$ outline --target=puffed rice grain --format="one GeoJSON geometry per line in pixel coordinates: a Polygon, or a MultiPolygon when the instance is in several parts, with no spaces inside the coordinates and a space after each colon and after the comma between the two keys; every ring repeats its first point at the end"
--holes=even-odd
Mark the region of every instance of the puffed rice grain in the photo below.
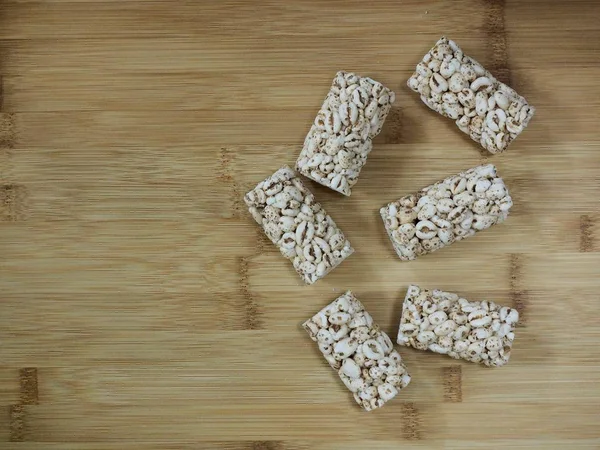
{"type": "Polygon", "coordinates": [[[395,250],[401,260],[412,260],[421,255],[433,252],[448,245],[474,235],[477,232],[488,228],[495,224],[505,221],[513,204],[503,180],[497,176],[496,168],[489,164],[473,168],[424,188],[416,194],[406,196],[381,208],[380,213],[387,232],[395,250]]]}
{"type": "Polygon", "coordinates": [[[412,284],[408,289],[404,302],[397,340],[398,344],[449,355],[454,358],[483,364],[490,367],[500,367],[508,362],[513,344],[515,326],[520,316],[516,309],[501,306],[489,301],[469,301],[453,293],[424,289],[412,284]]]}
{"type": "Polygon", "coordinates": [[[373,320],[362,304],[351,291],[347,291],[303,324],[311,339],[318,343],[319,348],[330,365],[336,371],[343,382],[352,393],[355,400],[363,409],[369,411],[382,406],[397,395],[399,391],[406,387],[411,379],[399,353],[394,348],[390,339],[373,320]]]}
{"type": "Polygon", "coordinates": [[[420,94],[421,100],[431,109],[455,121],[458,128],[491,153],[503,152],[507,146],[526,128],[536,109],[529,105],[526,100],[507,85],[499,81],[477,61],[465,55],[454,41],[442,37],[417,66],[416,70],[407,83],[412,90],[420,94]]]}
{"type": "Polygon", "coordinates": [[[244,200],[252,216],[258,224],[262,226],[265,233],[285,257],[291,261],[296,271],[307,284],[311,284],[322,278],[355,251],[332,219],[315,199],[313,195],[296,175],[291,168],[284,166],[259,184],[245,195],[244,200]]]}
{"type": "Polygon", "coordinates": [[[347,196],[351,195],[351,189],[355,184],[372,148],[372,140],[380,131],[395,99],[395,94],[377,81],[348,72],[337,72],[330,90],[305,140],[296,165],[298,172],[315,181],[347,196]]]}

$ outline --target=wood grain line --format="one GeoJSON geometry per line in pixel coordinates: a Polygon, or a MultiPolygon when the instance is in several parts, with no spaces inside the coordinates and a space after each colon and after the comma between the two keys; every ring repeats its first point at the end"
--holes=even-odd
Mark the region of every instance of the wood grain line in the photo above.
{"type": "Polygon", "coordinates": [[[510,271],[509,275],[510,283],[510,290],[515,291],[519,289],[522,269],[522,259],[520,254],[510,254],[510,271]]]}
{"type": "Polygon", "coordinates": [[[24,186],[15,184],[6,184],[4,185],[0,185],[0,221],[11,222],[22,220],[26,214],[26,209],[27,190],[24,186]]]}
{"type": "Polygon", "coordinates": [[[402,434],[405,439],[410,440],[418,440],[421,438],[420,425],[420,419],[418,410],[416,406],[413,402],[404,402],[401,407],[402,425],[402,434]]]}
{"type": "Polygon", "coordinates": [[[2,76],[0,74],[0,114],[3,110],[4,102],[4,80],[2,76]]]}
{"type": "Polygon", "coordinates": [[[249,267],[250,257],[241,257],[239,263],[240,285],[240,289],[244,302],[244,313],[243,328],[249,330],[255,330],[260,329],[261,325],[259,316],[260,314],[259,307],[251,291],[249,281],[249,267]]]}
{"type": "Polygon", "coordinates": [[[265,246],[267,246],[272,243],[269,239],[265,234],[261,226],[260,228],[260,225],[257,229],[256,247],[256,251],[257,255],[259,255],[264,252],[265,248],[265,246]]]}
{"type": "Polygon", "coordinates": [[[512,304],[517,310],[519,313],[519,321],[517,326],[521,327],[526,324],[526,307],[528,295],[527,290],[520,289],[522,273],[522,255],[518,254],[510,254],[510,261],[509,277],[510,283],[510,297],[512,304]]]}
{"type": "Polygon", "coordinates": [[[240,189],[232,170],[231,165],[235,155],[231,150],[225,147],[221,147],[219,155],[219,159],[220,163],[218,179],[230,185],[231,186],[232,212],[233,217],[239,217],[242,211],[241,202],[242,197],[240,193],[240,189]]]}
{"type": "Polygon", "coordinates": [[[15,118],[14,114],[8,113],[0,113],[0,151],[14,148],[16,139],[15,126],[14,127],[15,118]]]}
{"type": "Polygon", "coordinates": [[[498,80],[506,84],[510,85],[510,71],[508,63],[508,54],[505,24],[505,0],[484,0],[487,6],[485,10],[484,29],[487,35],[487,41],[491,47],[491,59],[487,68],[498,80]]]}
{"type": "Polygon", "coordinates": [[[23,368],[19,370],[20,394],[20,400],[21,404],[25,405],[38,404],[38,375],[37,368],[23,368]]]}
{"type": "Polygon", "coordinates": [[[24,441],[25,437],[25,405],[11,405],[9,413],[9,441],[14,442],[20,442],[24,441]]]}
{"type": "Polygon", "coordinates": [[[443,375],[444,401],[454,403],[462,402],[462,367],[458,365],[442,367],[443,375]]]}
{"type": "Polygon", "coordinates": [[[249,450],[284,450],[284,446],[283,442],[279,441],[257,441],[252,443],[246,448],[249,450]]]}
{"type": "Polygon", "coordinates": [[[580,215],[580,252],[590,252],[594,251],[593,221],[589,215],[580,215]]]}
{"type": "Polygon", "coordinates": [[[378,140],[386,144],[402,144],[404,135],[403,130],[403,120],[404,122],[403,110],[399,107],[392,107],[386,119],[385,124],[381,132],[381,134],[378,140]]]}
{"type": "Polygon", "coordinates": [[[527,313],[526,310],[526,306],[528,298],[528,291],[511,291],[511,300],[514,307],[519,313],[519,321],[516,327],[524,327],[526,324],[527,313]]]}

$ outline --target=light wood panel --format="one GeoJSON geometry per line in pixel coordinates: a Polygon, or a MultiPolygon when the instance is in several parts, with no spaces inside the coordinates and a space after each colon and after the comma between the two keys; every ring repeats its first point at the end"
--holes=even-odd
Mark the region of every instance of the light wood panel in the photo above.
{"type": "Polygon", "coordinates": [[[600,311],[600,82],[600,4],[594,1],[510,0],[293,2],[89,0],[3,0],[0,11],[0,448],[19,450],[158,449],[295,450],[316,449],[596,449],[600,447],[600,329],[597,324],[600,311]],[[356,253],[316,286],[305,286],[244,211],[242,194],[283,164],[293,164],[309,126],[336,70],[347,69],[375,77],[397,91],[396,103],[350,199],[309,182],[316,195],[353,242],[356,253]],[[346,289],[353,289],[385,331],[395,335],[405,289],[410,282],[459,292],[470,298],[488,298],[519,308],[522,318],[510,365],[495,371],[410,349],[401,349],[413,378],[411,385],[381,411],[362,413],[298,324],[346,289]],[[442,33],[454,38],[472,55],[521,92],[538,110],[527,131],[502,156],[486,156],[450,122],[429,111],[404,85],[414,66],[442,33]],[[509,221],[472,239],[408,264],[397,260],[383,229],[377,210],[388,201],[483,161],[496,163],[516,202],[509,221]]]}

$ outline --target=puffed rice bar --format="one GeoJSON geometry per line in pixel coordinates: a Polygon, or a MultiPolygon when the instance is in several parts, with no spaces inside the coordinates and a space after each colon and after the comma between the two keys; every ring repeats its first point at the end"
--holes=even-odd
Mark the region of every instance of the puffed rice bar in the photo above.
{"type": "Polygon", "coordinates": [[[423,289],[411,284],[405,297],[397,342],[402,345],[411,346],[420,350],[427,350],[472,362],[480,363],[490,367],[500,367],[508,362],[514,338],[514,330],[520,316],[516,309],[500,306],[488,301],[471,302],[453,293],[423,289]]]}
{"type": "Polygon", "coordinates": [[[417,66],[416,70],[407,83],[412,90],[419,93],[423,102],[430,108],[444,116],[455,120],[458,128],[491,153],[503,152],[507,146],[526,128],[536,109],[529,105],[525,99],[504,83],[500,82],[478,62],[466,55],[454,41],[442,37],[417,66]]]}
{"type": "Polygon", "coordinates": [[[406,196],[381,208],[380,213],[393,246],[400,259],[405,261],[413,260],[418,256],[431,253],[456,241],[462,240],[505,220],[513,203],[502,178],[497,177],[495,166],[489,164],[473,168],[427,187],[415,194],[406,196]]]}
{"type": "Polygon", "coordinates": [[[369,411],[382,406],[397,395],[399,391],[407,386],[411,379],[399,353],[393,349],[393,345],[387,334],[380,330],[362,304],[351,291],[347,291],[302,325],[313,341],[317,342],[320,350],[331,367],[338,372],[339,377],[352,393],[355,400],[363,409],[369,411]]]}
{"type": "Polygon", "coordinates": [[[286,258],[292,261],[294,268],[307,284],[311,284],[322,278],[355,251],[332,219],[315,199],[313,194],[307,189],[291,168],[284,166],[259,184],[245,195],[244,200],[256,222],[262,225],[264,232],[286,258]]]}
{"type": "Polygon", "coordinates": [[[372,148],[372,139],[379,134],[396,95],[380,83],[369,78],[346,72],[338,72],[334,79],[330,90],[304,142],[303,148],[296,163],[296,169],[305,176],[340,193],[349,196],[353,185],[357,182],[360,173],[372,148]]]}

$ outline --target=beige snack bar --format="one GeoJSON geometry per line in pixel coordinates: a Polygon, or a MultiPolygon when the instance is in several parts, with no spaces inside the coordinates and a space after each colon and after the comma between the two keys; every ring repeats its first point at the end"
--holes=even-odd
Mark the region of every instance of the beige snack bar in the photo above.
{"type": "Polygon", "coordinates": [[[296,163],[297,170],[305,176],[319,183],[347,196],[351,195],[351,187],[355,184],[372,148],[372,139],[379,134],[396,95],[380,83],[369,78],[346,72],[338,72],[334,79],[330,90],[304,142],[303,148],[296,163]]]}
{"type": "Polygon", "coordinates": [[[513,203],[502,178],[498,178],[495,166],[487,164],[473,168],[427,187],[415,194],[406,196],[381,208],[380,212],[387,232],[396,252],[401,260],[413,260],[418,256],[430,253],[458,241],[462,240],[505,220],[513,203]]]}
{"type": "Polygon", "coordinates": [[[514,338],[514,330],[519,318],[518,310],[507,307],[503,307],[487,301],[471,302],[453,293],[436,290],[430,291],[411,284],[405,297],[397,342],[402,345],[411,346],[420,350],[428,350],[455,358],[483,364],[492,367],[498,367],[508,363],[514,338]]]}
{"type": "Polygon", "coordinates": [[[423,102],[430,108],[446,117],[453,119],[459,128],[492,154],[504,151],[507,147],[527,126],[535,111],[522,96],[518,95],[512,88],[500,82],[478,62],[466,55],[454,41],[442,37],[424,57],[407,83],[412,90],[419,93],[423,102]]]}
{"type": "Polygon", "coordinates": [[[351,291],[347,291],[302,325],[313,341],[317,342],[320,350],[331,367],[337,371],[344,384],[353,394],[355,401],[363,408],[368,411],[382,406],[397,395],[399,391],[407,386],[411,379],[402,361],[400,354],[395,350],[389,337],[380,330],[362,304],[351,291]]]}
{"type": "Polygon", "coordinates": [[[262,226],[265,233],[286,258],[290,260],[298,273],[307,284],[311,284],[321,279],[355,251],[333,220],[315,199],[313,195],[289,167],[284,166],[245,195],[244,200],[255,220],[262,226]]]}

